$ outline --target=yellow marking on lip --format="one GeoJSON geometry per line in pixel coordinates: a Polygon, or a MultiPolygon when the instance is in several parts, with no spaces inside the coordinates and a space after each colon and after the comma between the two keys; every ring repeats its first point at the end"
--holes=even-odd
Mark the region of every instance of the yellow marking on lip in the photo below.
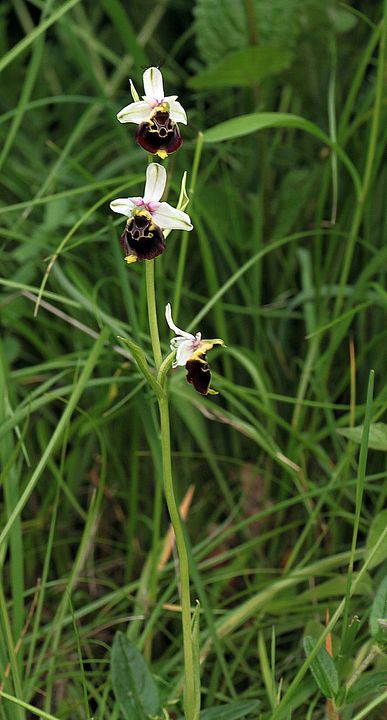
{"type": "Polygon", "coordinates": [[[149,117],[149,121],[152,122],[154,116],[160,112],[163,113],[167,113],[169,116],[169,104],[165,103],[161,103],[153,108],[149,117]]]}
{"type": "Polygon", "coordinates": [[[137,261],[138,258],[134,255],[130,255],[125,257],[125,261],[127,264],[131,264],[137,261]]]}
{"type": "Polygon", "coordinates": [[[153,219],[151,213],[146,209],[142,207],[140,207],[137,209],[135,208],[131,217],[137,216],[141,216],[146,218],[149,222],[153,222],[153,219]]]}
{"type": "Polygon", "coordinates": [[[206,362],[202,356],[205,356],[207,352],[209,352],[214,346],[219,345],[224,345],[224,341],[220,339],[214,339],[210,340],[205,340],[201,341],[200,345],[192,354],[188,360],[197,360],[202,363],[206,362]]]}

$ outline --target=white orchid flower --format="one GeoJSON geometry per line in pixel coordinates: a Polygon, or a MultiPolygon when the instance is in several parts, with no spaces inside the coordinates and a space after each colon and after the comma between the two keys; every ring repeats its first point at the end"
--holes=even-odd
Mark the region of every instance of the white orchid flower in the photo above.
{"type": "Polygon", "coordinates": [[[219,339],[208,340],[203,339],[200,332],[194,335],[177,327],[173,321],[171,306],[169,302],[165,309],[165,315],[168,326],[175,334],[170,343],[171,350],[176,350],[176,356],[172,366],[174,369],[178,366],[185,366],[187,371],[186,380],[194,387],[196,391],[203,395],[212,394],[218,394],[214,390],[210,388],[211,380],[211,372],[206,358],[207,352],[217,345],[224,345],[223,341],[219,339]]]}
{"type": "Polygon", "coordinates": [[[178,366],[185,366],[187,362],[200,345],[201,341],[201,333],[199,332],[195,335],[180,329],[174,324],[172,317],[172,312],[170,303],[168,303],[165,310],[165,314],[168,326],[176,335],[170,342],[171,350],[176,350],[176,356],[172,367],[175,368],[178,366]]]}
{"type": "Polygon", "coordinates": [[[166,186],[167,176],[165,168],[157,163],[152,163],[147,167],[146,176],[146,182],[143,197],[118,198],[110,203],[110,209],[129,218],[124,232],[121,237],[121,243],[125,254],[125,258],[128,263],[144,259],[152,259],[161,254],[165,248],[163,230],[170,230],[174,229],[190,231],[193,227],[189,215],[185,212],[172,206],[166,202],[160,202],[166,186]]]}
{"type": "Polygon", "coordinates": [[[163,79],[160,70],[156,67],[150,67],[144,72],[143,76],[144,90],[145,94],[141,100],[131,103],[123,108],[117,115],[117,119],[122,123],[132,122],[138,124],[148,121],[157,107],[165,106],[168,113],[173,122],[187,124],[187,117],[185,111],[182,106],[177,100],[177,95],[167,96],[164,95],[163,79]]]}
{"type": "Polygon", "coordinates": [[[143,76],[145,96],[140,100],[132,82],[130,80],[131,92],[134,101],[122,109],[117,115],[118,120],[122,123],[132,122],[138,125],[135,137],[137,143],[146,151],[163,159],[178,150],[182,144],[182,139],[178,123],[187,124],[187,117],[184,109],[177,100],[177,96],[164,96],[164,92],[162,75],[159,69],[152,66],[145,71],[143,76]]]}
{"type": "Polygon", "coordinates": [[[169,229],[192,230],[192,226],[189,215],[181,210],[174,208],[166,202],[159,202],[165,190],[167,175],[165,168],[161,165],[157,163],[152,163],[148,165],[146,173],[146,182],[143,197],[118,198],[110,203],[110,208],[115,212],[130,217],[139,210],[147,210],[152,217],[156,225],[162,229],[169,229]]]}

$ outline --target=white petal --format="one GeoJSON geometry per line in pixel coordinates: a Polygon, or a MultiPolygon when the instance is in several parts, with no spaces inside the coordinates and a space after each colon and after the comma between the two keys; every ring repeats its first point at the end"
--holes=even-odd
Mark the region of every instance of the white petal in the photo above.
{"type": "Polygon", "coordinates": [[[192,354],[191,349],[193,341],[186,339],[182,337],[173,337],[170,342],[170,349],[176,352],[175,358],[171,367],[176,368],[180,364],[179,360],[180,356],[179,350],[180,346],[185,344],[189,346],[189,353],[192,354]]]}
{"type": "Polygon", "coordinates": [[[162,75],[159,69],[155,67],[150,67],[144,72],[143,76],[144,88],[145,96],[150,97],[159,101],[160,102],[163,100],[164,96],[163,82],[162,75]]]}
{"type": "Polygon", "coordinates": [[[143,200],[140,198],[118,198],[110,203],[110,207],[114,212],[125,215],[129,218],[133,210],[137,205],[137,200],[139,201],[143,200]]]}
{"type": "Polygon", "coordinates": [[[165,168],[161,165],[157,163],[152,163],[148,165],[146,173],[146,183],[144,193],[144,202],[148,203],[152,201],[158,202],[160,199],[164,191],[166,183],[167,175],[165,168]]]}
{"type": "Polygon", "coordinates": [[[117,114],[117,118],[121,123],[132,122],[139,124],[148,120],[152,111],[148,103],[142,101],[134,102],[126,106],[117,114]]]}
{"type": "Polygon", "coordinates": [[[172,317],[171,305],[168,303],[165,309],[165,315],[167,323],[169,327],[172,331],[176,333],[176,335],[191,341],[195,340],[195,336],[178,328],[174,323],[172,317]]]}
{"type": "Polygon", "coordinates": [[[170,346],[172,350],[178,350],[178,349],[182,343],[189,342],[193,342],[190,340],[188,341],[187,339],[181,336],[176,336],[170,339],[170,346]]]}
{"type": "Polygon", "coordinates": [[[165,98],[165,101],[169,103],[170,111],[170,116],[173,121],[179,123],[187,124],[187,118],[186,113],[180,102],[175,99],[173,95],[169,97],[165,98]]]}
{"type": "Polygon", "coordinates": [[[152,216],[161,229],[171,229],[192,230],[193,228],[188,214],[180,210],[174,208],[166,202],[162,202],[156,210],[152,212],[152,216]]]}
{"type": "Polygon", "coordinates": [[[187,362],[192,355],[196,348],[194,341],[190,340],[183,340],[179,345],[176,353],[176,357],[174,363],[175,367],[178,366],[185,366],[187,362]]]}

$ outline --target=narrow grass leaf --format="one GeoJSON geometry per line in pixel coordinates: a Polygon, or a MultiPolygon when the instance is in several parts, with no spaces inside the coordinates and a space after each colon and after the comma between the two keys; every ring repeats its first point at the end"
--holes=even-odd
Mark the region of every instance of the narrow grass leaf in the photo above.
{"type": "Polygon", "coordinates": [[[0,546],[5,540],[19,515],[23,510],[41,475],[51,455],[55,449],[88,382],[91,374],[102,350],[109,333],[106,327],[99,336],[90,354],[78,381],[74,387],[72,394],[60,420],[57,424],[54,432],[32,475],[0,534],[0,546]]]}
{"type": "MultiPolygon", "coordinates": [[[[300,602],[311,601],[324,600],[328,598],[342,597],[345,592],[347,580],[344,576],[342,577],[339,576],[326,581],[319,584],[315,587],[309,588],[300,595],[300,602]]],[[[367,595],[372,596],[373,592],[373,584],[369,575],[365,574],[362,578],[354,593],[363,596],[367,595]]],[[[357,575],[354,573],[353,578],[355,579],[357,575]]]]}
{"type": "Polygon", "coordinates": [[[273,678],[267,653],[264,635],[261,630],[258,637],[258,651],[261,669],[266,691],[272,709],[275,705],[275,695],[273,691],[273,678]]]}
{"type": "Polygon", "coordinates": [[[127,52],[132,55],[135,63],[139,67],[148,65],[148,60],[145,52],[138,42],[138,37],[130,21],[128,12],[123,3],[118,0],[102,0],[102,6],[114,25],[119,36],[127,52]]]}
{"type": "Polygon", "coordinates": [[[229,704],[220,705],[217,707],[204,710],[200,713],[200,720],[237,720],[246,718],[249,714],[255,713],[259,709],[260,703],[258,700],[250,700],[248,701],[235,701],[229,704]]]}
{"type": "Polygon", "coordinates": [[[204,142],[209,143],[216,143],[238,138],[258,131],[263,129],[279,127],[296,128],[303,130],[330,144],[330,139],[318,126],[302,117],[288,113],[279,113],[263,112],[261,113],[255,113],[239,116],[223,122],[209,129],[204,132],[204,142]]]}
{"type": "Polygon", "coordinates": [[[72,618],[74,632],[76,643],[79,662],[81,679],[83,690],[84,710],[86,719],[90,717],[90,710],[88,702],[87,682],[84,665],[82,653],[81,642],[78,629],[76,620],[74,614],[74,610],[71,598],[71,594],[68,592],[67,598],[72,618]]]}
{"type": "Polygon", "coordinates": [[[0,697],[1,697],[15,704],[24,709],[28,710],[32,715],[42,719],[43,720],[59,720],[58,717],[48,713],[12,696],[5,692],[0,690],[0,697]]]}
{"type": "Polygon", "coordinates": [[[69,0],[69,1],[57,9],[48,19],[41,23],[18,43],[7,53],[3,57],[0,61],[0,72],[40,36],[48,28],[61,18],[61,17],[81,0],[69,0]]]}
{"type": "Polygon", "coordinates": [[[377,707],[383,703],[387,702],[387,690],[381,694],[379,694],[377,698],[373,699],[366,707],[363,707],[361,711],[351,718],[353,720],[367,720],[371,717],[370,713],[377,707]]]}
{"type": "Polygon", "coordinates": [[[346,167],[352,178],[358,195],[360,195],[361,189],[360,179],[357,171],[350,159],[338,144],[333,142],[328,135],[321,130],[316,124],[299,116],[289,113],[277,113],[264,112],[248,114],[236,117],[221,123],[209,129],[204,132],[204,143],[216,143],[237,138],[268,128],[280,127],[285,128],[294,128],[302,130],[312,135],[320,140],[333,149],[346,167]]]}

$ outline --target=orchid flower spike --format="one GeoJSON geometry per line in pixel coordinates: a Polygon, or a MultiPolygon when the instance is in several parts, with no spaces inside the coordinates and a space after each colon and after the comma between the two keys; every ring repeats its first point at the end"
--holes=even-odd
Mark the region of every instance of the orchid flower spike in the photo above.
{"type": "MultiPolygon", "coordinates": [[[[179,128],[177,123],[187,124],[187,117],[185,111],[175,95],[169,96],[164,96],[163,77],[158,67],[150,67],[143,73],[144,93],[141,100],[137,100],[124,107],[117,115],[117,119],[122,123],[132,122],[139,125],[136,135],[136,140],[139,145],[148,152],[157,155],[163,159],[180,148],[182,140],[179,128]]],[[[130,80],[133,98],[139,98],[133,89],[133,85],[130,80]]]]}
{"type": "Polygon", "coordinates": [[[160,202],[166,186],[167,174],[165,168],[157,163],[152,163],[147,167],[145,188],[143,197],[118,198],[110,203],[110,207],[114,212],[122,214],[129,218],[120,240],[124,253],[126,262],[130,263],[140,260],[150,260],[161,254],[165,248],[165,238],[162,230],[167,229],[193,230],[189,215],[181,210],[173,207],[165,202],[160,202]]]}
{"type": "Polygon", "coordinates": [[[175,335],[170,342],[171,350],[176,350],[176,356],[174,361],[172,367],[185,366],[187,371],[186,378],[188,383],[192,384],[196,391],[203,395],[214,394],[218,393],[210,388],[211,381],[211,371],[206,359],[207,352],[211,350],[214,346],[224,344],[223,340],[219,339],[211,339],[213,340],[202,339],[200,331],[195,335],[182,330],[175,325],[172,318],[172,313],[171,306],[168,302],[165,309],[166,322],[175,335]]]}

